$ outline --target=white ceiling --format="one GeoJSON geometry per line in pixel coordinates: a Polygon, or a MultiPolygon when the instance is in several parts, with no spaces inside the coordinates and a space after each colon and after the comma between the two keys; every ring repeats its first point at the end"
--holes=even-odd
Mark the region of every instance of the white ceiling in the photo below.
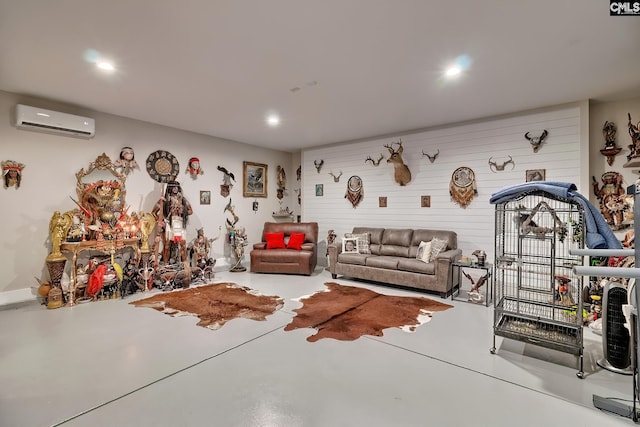
{"type": "Polygon", "coordinates": [[[0,90],[43,98],[246,143],[292,152],[306,147],[394,133],[588,99],[606,101],[640,96],[640,17],[610,17],[606,0],[460,0],[448,2],[421,0],[44,0],[0,0],[0,90]],[[461,54],[472,58],[471,68],[457,81],[447,82],[440,76],[445,65],[461,54]],[[116,62],[117,72],[106,76],[83,58],[89,48],[116,62]],[[278,113],[283,121],[278,128],[269,128],[264,121],[269,111],[278,113]]]}

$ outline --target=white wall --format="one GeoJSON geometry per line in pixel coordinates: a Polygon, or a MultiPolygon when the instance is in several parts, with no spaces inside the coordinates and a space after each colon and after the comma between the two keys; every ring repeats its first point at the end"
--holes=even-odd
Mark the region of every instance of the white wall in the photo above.
{"type": "MultiPolygon", "coordinates": [[[[49,252],[48,225],[52,213],[56,210],[64,212],[75,207],[69,196],[75,197],[75,173],[88,165],[104,152],[115,162],[122,146],[132,146],[141,169],[132,172],[127,179],[127,201],[132,210],[150,211],[161,194],[161,186],[150,178],[145,167],[145,160],[149,154],[159,149],[170,151],[179,160],[181,169],[178,179],[194,211],[188,226],[188,239],[195,237],[197,228],[204,227],[206,234],[213,238],[230,215],[223,211],[229,199],[221,197],[219,188],[223,175],[216,168],[219,164],[233,172],[237,181],[231,191],[232,202],[240,219],[238,225],[246,227],[251,244],[259,240],[264,221],[273,221],[272,213],[280,208],[276,193],[276,165],[283,165],[291,188],[296,182],[291,153],[270,150],[107,114],[89,111],[0,91],[0,160],[13,160],[26,164],[20,188],[0,188],[0,200],[3,206],[0,224],[0,259],[2,263],[0,278],[0,304],[17,300],[33,295],[33,287],[37,285],[34,277],[48,279],[44,261],[49,252]],[[16,129],[12,124],[14,105],[21,103],[96,118],[96,136],[89,140],[16,129]],[[268,167],[268,198],[242,198],[242,167],[243,161],[266,163],[268,167]],[[199,157],[205,174],[194,180],[185,172],[188,159],[193,156],[199,157]],[[199,205],[199,190],[211,190],[212,200],[210,205],[199,205]],[[256,199],[260,206],[257,213],[252,212],[252,203],[256,199]]],[[[220,264],[224,263],[224,235],[212,246],[212,254],[220,264]]],[[[300,213],[293,191],[289,190],[282,204],[300,213]]]]}
{"type": "Polygon", "coordinates": [[[546,169],[546,180],[574,182],[582,194],[587,194],[584,171],[588,168],[588,143],[584,123],[588,123],[588,103],[570,105],[436,129],[305,150],[302,154],[303,164],[303,214],[305,221],[319,221],[321,240],[326,239],[327,229],[334,229],[339,236],[357,226],[446,229],[457,232],[459,245],[466,256],[477,249],[484,249],[492,259],[494,250],[494,206],[488,203],[491,194],[501,187],[525,182],[525,171],[529,169],[546,169]],[[478,195],[465,210],[452,201],[449,194],[449,185],[453,171],[460,166],[470,167],[476,174],[478,195]],[[384,160],[377,168],[363,161],[369,156],[376,158],[381,154],[388,158],[389,152],[383,146],[399,139],[403,141],[405,162],[412,172],[412,181],[403,188],[394,182],[393,167],[384,160]],[[358,174],[364,181],[364,199],[355,209],[344,197],[348,178],[358,174]],[[528,131],[535,136],[540,135],[545,128],[550,134],[536,154],[523,135],[528,131]],[[510,164],[501,172],[492,172],[487,164],[490,157],[500,164],[510,157],[516,162],[513,171],[510,164]],[[420,208],[421,195],[431,195],[431,208],[420,208]],[[438,149],[440,153],[434,164],[422,155],[422,151],[433,155],[438,149]],[[316,197],[315,184],[324,184],[324,196],[316,197]],[[378,196],[387,196],[387,208],[378,207],[378,196]],[[325,160],[320,174],[314,168],[314,160],[325,160]],[[344,172],[339,183],[335,183],[329,173],[344,172]]]}

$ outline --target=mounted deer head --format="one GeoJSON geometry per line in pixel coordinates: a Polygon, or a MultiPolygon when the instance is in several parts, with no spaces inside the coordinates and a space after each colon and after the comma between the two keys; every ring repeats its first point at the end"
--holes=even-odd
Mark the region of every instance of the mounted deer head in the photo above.
{"type": "Polygon", "coordinates": [[[369,155],[365,161],[365,165],[368,161],[371,161],[372,165],[378,167],[381,161],[384,157],[381,153],[380,156],[377,160],[375,160],[370,156],[369,155]]]}
{"type": "Polygon", "coordinates": [[[430,155],[426,153],[422,150],[422,155],[428,157],[429,160],[432,164],[435,161],[439,154],[439,148],[438,150],[434,155],[430,155]]]}
{"type": "Polygon", "coordinates": [[[384,147],[388,149],[390,153],[390,157],[387,161],[387,163],[392,163],[394,167],[394,178],[397,183],[401,186],[406,186],[411,180],[411,173],[409,169],[404,162],[402,158],[403,147],[402,146],[402,141],[400,140],[396,143],[398,146],[397,150],[393,148],[393,143],[390,145],[384,145],[384,147]]]}
{"type": "Polygon", "coordinates": [[[320,173],[320,171],[324,163],[324,160],[320,159],[322,160],[316,161],[318,160],[314,160],[314,165],[317,171],[317,173],[320,173]]]}
{"type": "Polygon", "coordinates": [[[496,162],[492,162],[492,158],[491,156],[488,162],[488,163],[492,172],[500,171],[504,171],[505,167],[508,163],[512,165],[512,169],[510,170],[513,170],[515,166],[515,163],[512,157],[509,154],[509,160],[506,161],[500,165],[499,166],[496,162]]]}
{"type": "Polygon", "coordinates": [[[334,175],[333,172],[329,172],[329,176],[330,174],[333,178],[334,182],[339,182],[340,178],[343,173],[341,170],[340,173],[338,175],[334,175]]]}
{"type": "Polygon", "coordinates": [[[533,152],[536,154],[544,140],[548,135],[548,131],[544,130],[542,134],[538,137],[530,137],[528,132],[523,136],[529,141],[533,148],[533,152]]]}

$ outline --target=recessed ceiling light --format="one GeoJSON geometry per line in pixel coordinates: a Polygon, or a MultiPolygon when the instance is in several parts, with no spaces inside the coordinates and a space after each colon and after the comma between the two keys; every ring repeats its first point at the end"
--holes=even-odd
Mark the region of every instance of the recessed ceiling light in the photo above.
{"type": "Polygon", "coordinates": [[[97,67],[102,70],[107,71],[113,71],[116,69],[115,68],[112,63],[105,61],[97,61],[96,64],[97,67]]]}
{"type": "Polygon", "coordinates": [[[267,117],[267,122],[270,126],[274,127],[279,125],[280,123],[280,119],[277,115],[273,114],[267,117]]]}
{"type": "Polygon", "coordinates": [[[456,66],[452,66],[448,68],[447,68],[445,72],[445,76],[448,78],[454,78],[459,75],[462,71],[462,69],[460,67],[456,66]]]}

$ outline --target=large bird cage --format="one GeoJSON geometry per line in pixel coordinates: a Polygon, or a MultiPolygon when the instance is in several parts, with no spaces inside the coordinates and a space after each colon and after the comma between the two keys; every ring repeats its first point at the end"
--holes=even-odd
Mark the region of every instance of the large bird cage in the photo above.
{"type": "Polygon", "coordinates": [[[517,198],[495,205],[495,285],[493,339],[492,353],[496,353],[496,335],[576,355],[579,366],[578,378],[583,378],[583,324],[582,277],[573,272],[573,266],[582,265],[582,256],[570,255],[570,249],[584,248],[584,209],[580,203],[540,191],[520,194],[517,198]]]}

